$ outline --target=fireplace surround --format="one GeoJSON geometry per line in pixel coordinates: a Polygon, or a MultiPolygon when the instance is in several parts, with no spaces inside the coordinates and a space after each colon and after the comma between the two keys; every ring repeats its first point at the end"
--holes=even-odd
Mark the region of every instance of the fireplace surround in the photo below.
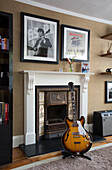
{"type": "Polygon", "coordinates": [[[90,75],[92,75],[95,73],[90,73],[72,72],[62,72],[44,71],[35,71],[25,70],[21,72],[24,74],[24,131],[25,145],[35,144],[36,143],[36,139],[35,120],[36,122],[35,113],[36,111],[35,106],[36,100],[35,102],[35,97],[36,93],[35,88],[37,86],[67,86],[70,81],[74,83],[74,85],[79,85],[80,87],[80,116],[84,116],[85,118],[85,127],[88,131],[87,117],[88,109],[88,84],[90,77],[90,75]]]}

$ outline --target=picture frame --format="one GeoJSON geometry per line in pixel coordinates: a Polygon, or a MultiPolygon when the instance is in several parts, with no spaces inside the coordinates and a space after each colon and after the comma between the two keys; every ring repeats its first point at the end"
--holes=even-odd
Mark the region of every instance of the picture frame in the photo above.
{"type": "Polygon", "coordinates": [[[48,18],[31,14],[27,13],[21,12],[21,54],[20,61],[23,62],[36,62],[49,63],[58,64],[59,62],[59,20],[48,18]]]}
{"type": "Polygon", "coordinates": [[[105,103],[112,103],[112,81],[105,81],[105,103]]]}
{"type": "Polygon", "coordinates": [[[61,43],[62,45],[61,50],[62,48],[61,55],[61,60],[67,60],[67,58],[71,59],[75,59],[73,60],[79,62],[89,61],[89,50],[90,34],[90,30],[76,27],[72,26],[70,26],[62,24],[61,27],[61,43]]]}
{"type": "Polygon", "coordinates": [[[81,62],[81,72],[84,73],[90,73],[90,62],[88,61],[84,62],[81,62]]]}

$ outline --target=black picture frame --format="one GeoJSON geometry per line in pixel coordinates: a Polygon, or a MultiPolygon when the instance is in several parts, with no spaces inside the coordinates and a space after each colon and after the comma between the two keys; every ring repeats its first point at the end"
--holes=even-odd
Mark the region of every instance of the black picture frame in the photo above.
{"type": "Polygon", "coordinates": [[[21,12],[21,54],[20,61],[23,62],[34,62],[49,63],[58,64],[59,62],[59,20],[48,18],[41,16],[31,14],[27,13],[21,12]],[[40,34],[40,38],[39,36],[40,34]]]}
{"type": "Polygon", "coordinates": [[[89,54],[90,38],[90,30],[76,27],[72,26],[70,26],[62,24],[61,27],[61,60],[67,60],[67,58],[71,59],[75,59],[73,60],[79,62],[89,61],[89,54]]]}
{"type": "Polygon", "coordinates": [[[105,81],[105,103],[112,103],[112,81],[105,81]]]}

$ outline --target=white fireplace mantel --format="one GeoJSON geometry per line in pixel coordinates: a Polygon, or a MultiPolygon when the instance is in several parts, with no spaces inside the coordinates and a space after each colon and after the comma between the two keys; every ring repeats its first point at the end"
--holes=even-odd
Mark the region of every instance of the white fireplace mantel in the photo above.
{"type": "Polygon", "coordinates": [[[25,145],[33,144],[36,143],[35,123],[35,86],[61,86],[68,85],[69,82],[73,82],[75,86],[76,85],[80,85],[80,116],[84,116],[85,118],[85,127],[87,126],[87,122],[88,104],[88,84],[90,77],[90,75],[94,75],[94,73],[90,73],[72,72],[63,72],[45,71],[35,71],[25,70],[21,72],[24,74],[24,131],[25,141],[25,145]]]}

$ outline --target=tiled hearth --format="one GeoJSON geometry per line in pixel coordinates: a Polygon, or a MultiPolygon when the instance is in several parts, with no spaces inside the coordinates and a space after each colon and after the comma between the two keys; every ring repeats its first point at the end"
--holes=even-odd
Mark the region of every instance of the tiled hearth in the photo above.
{"type": "Polygon", "coordinates": [[[72,72],[73,73],[67,72],[59,72],[41,71],[31,71],[26,70],[22,71],[24,74],[24,129],[25,145],[35,144],[36,142],[36,135],[35,124],[36,120],[35,115],[36,110],[35,105],[36,94],[35,92],[36,86],[44,87],[45,86],[66,86],[69,84],[67,83],[71,81],[75,84],[74,85],[80,86],[80,116],[84,116],[85,118],[85,126],[88,130],[87,118],[88,108],[88,84],[90,76],[90,75],[94,75],[92,73],[88,73],[72,72]]]}

